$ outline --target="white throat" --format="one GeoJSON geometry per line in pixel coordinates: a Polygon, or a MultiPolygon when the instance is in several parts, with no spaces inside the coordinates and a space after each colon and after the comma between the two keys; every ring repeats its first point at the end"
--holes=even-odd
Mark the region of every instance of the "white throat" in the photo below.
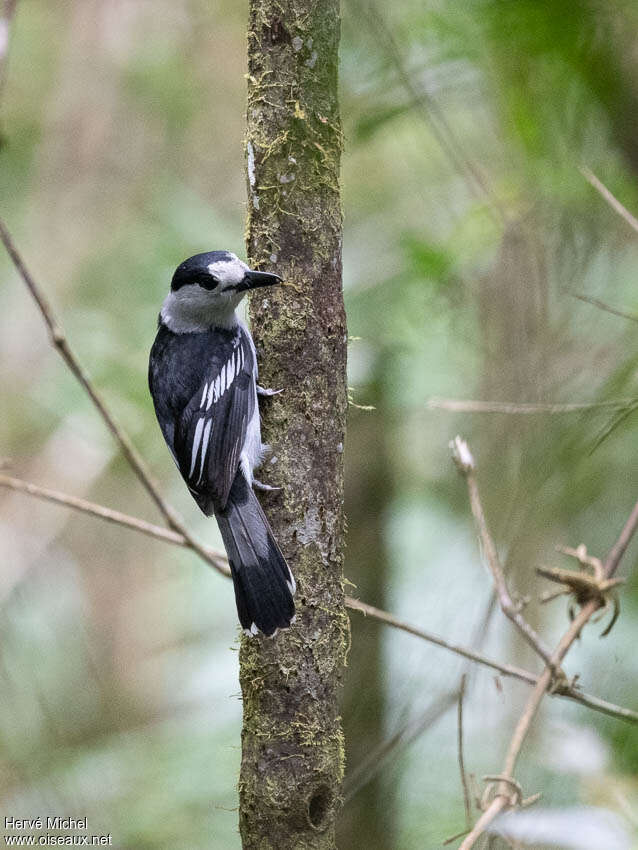
{"type": "Polygon", "coordinates": [[[178,334],[183,333],[203,332],[212,327],[220,327],[229,329],[237,325],[239,320],[235,311],[244,293],[213,294],[197,285],[190,285],[181,288],[175,292],[171,291],[164,300],[160,314],[162,322],[173,332],[178,334]]]}

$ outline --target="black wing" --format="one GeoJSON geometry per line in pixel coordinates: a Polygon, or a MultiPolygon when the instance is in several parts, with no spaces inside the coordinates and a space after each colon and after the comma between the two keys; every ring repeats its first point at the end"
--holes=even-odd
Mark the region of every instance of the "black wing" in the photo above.
{"type": "Polygon", "coordinates": [[[215,329],[201,334],[170,334],[171,339],[162,354],[161,360],[150,367],[151,387],[160,424],[183,477],[201,509],[208,514],[215,508],[224,508],[239,465],[248,425],[255,412],[254,355],[247,332],[240,326],[229,331],[215,329]],[[170,410],[160,412],[154,389],[168,374],[170,386],[164,386],[161,399],[169,399],[170,410]],[[175,373],[178,362],[182,369],[188,363],[188,376],[175,373]]]}

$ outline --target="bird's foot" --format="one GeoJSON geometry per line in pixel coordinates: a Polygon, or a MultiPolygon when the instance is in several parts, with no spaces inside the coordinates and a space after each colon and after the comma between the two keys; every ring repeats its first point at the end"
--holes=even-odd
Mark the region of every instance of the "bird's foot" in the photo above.
{"type": "Polygon", "coordinates": [[[255,478],[253,478],[252,484],[253,488],[264,491],[269,492],[279,491],[283,488],[280,487],[272,486],[264,483],[255,478]]]}
{"type": "Polygon", "coordinates": [[[267,397],[271,397],[280,394],[284,389],[275,390],[267,388],[262,387],[259,385],[256,386],[258,395],[267,397]]]}

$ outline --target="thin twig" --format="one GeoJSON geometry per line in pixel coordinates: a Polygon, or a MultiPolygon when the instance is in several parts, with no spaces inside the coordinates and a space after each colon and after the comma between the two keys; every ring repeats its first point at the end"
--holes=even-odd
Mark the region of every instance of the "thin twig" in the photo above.
{"type": "MultiPolygon", "coordinates": [[[[189,541],[180,533],[86,500],[6,475],[0,473],[0,486],[24,493],[39,499],[63,505],[80,512],[86,513],[111,523],[126,527],[159,540],[192,549],[189,541]]],[[[202,549],[206,551],[208,563],[226,577],[230,577],[230,571],[225,553],[200,544],[202,549]]]]}
{"type": "MultiPolygon", "coordinates": [[[[413,635],[456,654],[468,660],[495,670],[505,676],[512,677],[533,685],[537,682],[537,678],[533,673],[506,663],[500,663],[461,645],[453,643],[433,633],[402,620],[387,612],[352,597],[346,597],[346,606],[352,610],[358,611],[390,626],[413,635]]],[[[635,717],[638,721],[638,713],[635,717]]]]}
{"type": "Polygon", "coordinates": [[[489,530],[483,509],[475,474],[475,463],[468,446],[459,436],[451,444],[455,464],[466,480],[472,512],[488,566],[492,575],[501,608],[510,621],[517,627],[526,641],[546,663],[551,665],[551,652],[537,633],[521,614],[519,606],[514,603],[509,592],[495,544],[489,530]]]}
{"type": "Polygon", "coordinates": [[[632,510],[617,540],[613,546],[603,564],[603,571],[605,578],[610,578],[614,575],[621,560],[638,527],[638,500],[632,510]]]}
{"type": "Polygon", "coordinates": [[[457,721],[458,737],[458,757],[459,769],[463,792],[464,804],[467,830],[471,829],[471,806],[469,790],[465,771],[463,747],[463,703],[465,694],[466,674],[462,674],[458,697],[457,721]]]}
{"type": "Polygon", "coordinates": [[[581,167],[579,170],[592,187],[596,189],[603,198],[623,219],[637,234],[638,232],[638,220],[613,194],[587,167],[581,167]]]}
{"type": "MultiPolygon", "coordinates": [[[[418,736],[431,727],[435,720],[449,709],[456,701],[461,712],[460,723],[459,727],[462,735],[462,702],[465,697],[467,673],[463,673],[461,679],[461,690],[458,696],[455,692],[444,694],[431,706],[427,710],[421,721],[408,721],[396,732],[388,742],[383,742],[380,746],[368,753],[361,763],[355,766],[346,777],[344,785],[344,803],[348,800],[378,774],[393,751],[400,746],[407,746],[414,742],[418,736]],[[411,730],[408,736],[407,731],[411,730]]],[[[483,621],[479,627],[482,631],[489,621],[494,605],[494,596],[492,593],[483,621]]],[[[480,634],[476,635],[476,643],[480,643],[480,634]]],[[[465,788],[465,775],[462,768],[463,783],[465,788]]],[[[471,821],[467,826],[466,833],[471,827],[471,821]]],[[[470,662],[468,658],[465,667],[469,667],[470,662]]],[[[460,744],[462,760],[462,740],[460,744]]],[[[346,597],[346,604],[350,601],[346,597]]]]}
{"type": "MultiPolygon", "coordinates": [[[[517,804],[512,798],[510,785],[521,749],[545,695],[551,687],[554,680],[554,671],[559,668],[566,655],[584,627],[603,604],[599,597],[595,597],[585,603],[559,642],[552,654],[550,662],[541,675],[529,698],[515,729],[507,751],[496,795],[460,846],[459,850],[470,850],[500,812],[517,804]]],[[[611,549],[603,565],[603,576],[611,579],[638,527],[638,501],[634,506],[616,542],[611,549]]]]}
{"type": "Polygon", "coordinates": [[[460,838],[468,834],[470,830],[469,829],[465,829],[449,837],[442,842],[443,846],[447,846],[460,838]]]}
{"type": "MultiPolygon", "coordinates": [[[[543,697],[551,684],[553,674],[549,665],[542,674],[530,697],[509,745],[502,772],[504,776],[512,777],[516,763],[526,736],[543,697]]],[[[559,665],[586,624],[599,607],[599,603],[593,600],[583,607],[561,639],[552,657],[553,665],[559,665]]]]}
{"type": "Polygon", "coordinates": [[[408,95],[412,106],[417,107],[436,140],[453,165],[464,178],[471,193],[479,200],[487,199],[489,212],[496,213],[500,222],[505,222],[507,217],[499,202],[490,189],[485,178],[477,166],[469,157],[456,137],[437,101],[425,89],[417,87],[406,67],[397,42],[380,9],[373,3],[367,3],[364,11],[362,6],[363,18],[372,29],[377,40],[383,44],[388,55],[395,68],[400,82],[408,95]]]}
{"type": "Polygon", "coordinates": [[[561,414],[603,409],[621,410],[635,402],[635,399],[624,399],[607,401],[595,403],[525,403],[475,400],[462,400],[439,398],[435,397],[427,401],[427,409],[445,410],[452,412],[489,413],[516,415],[561,414]]]}
{"type": "Polygon", "coordinates": [[[400,746],[407,747],[428,729],[432,727],[456,702],[457,695],[455,691],[440,695],[416,721],[410,720],[388,739],[372,750],[350,773],[345,779],[343,792],[345,804],[351,799],[382,770],[389,758],[400,746]]]}
{"type": "Polygon", "coordinates": [[[614,315],[634,322],[638,322],[638,315],[626,312],[614,307],[599,299],[579,293],[572,292],[571,295],[579,300],[592,305],[604,311],[614,315]]]}
{"type": "MultiPolygon", "coordinates": [[[[6,475],[0,473],[0,486],[64,506],[145,534],[159,540],[190,549],[203,557],[202,552],[206,553],[205,561],[226,577],[230,576],[225,554],[200,544],[195,549],[190,540],[179,533],[97,504],[6,475]]],[[[345,603],[350,610],[357,611],[389,626],[410,634],[449,651],[470,661],[494,670],[505,676],[517,679],[533,686],[537,684],[539,677],[524,669],[508,664],[498,662],[468,648],[451,642],[435,634],[401,620],[388,612],[348,596],[345,603]]],[[[554,695],[575,701],[585,706],[610,716],[638,723],[638,712],[614,704],[561,683],[555,690],[554,695]]]]}
{"type": "Polygon", "coordinates": [[[591,448],[588,453],[590,455],[608,438],[610,434],[614,432],[638,407],[638,400],[634,399],[623,408],[616,411],[611,419],[600,431],[596,437],[591,448]]]}
{"type": "MultiPolygon", "coordinates": [[[[549,665],[543,672],[529,698],[517,725],[509,745],[503,769],[501,773],[503,777],[512,778],[514,769],[524,741],[541,704],[542,700],[551,684],[554,675],[549,665]]],[[[501,812],[516,804],[512,799],[508,782],[501,780],[496,796],[482,814],[471,831],[460,845],[459,850],[470,850],[478,839],[501,812]]],[[[553,665],[559,665],[584,626],[599,607],[595,602],[586,604],[572,623],[560,642],[552,657],[553,665]]]]}
{"type": "Polygon", "coordinates": [[[567,684],[566,685],[557,687],[552,691],[552,695],[564,696],[577,702],[584,706],[618,719],[624,719],[634,723],[638,718],[638,712],[608,702],[595,696],[589,694],[578,690],[571,685],[567,684]]]}

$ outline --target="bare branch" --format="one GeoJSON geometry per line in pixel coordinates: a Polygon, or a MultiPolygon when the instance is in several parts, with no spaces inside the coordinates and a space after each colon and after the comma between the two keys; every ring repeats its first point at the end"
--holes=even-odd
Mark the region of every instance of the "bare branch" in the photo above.
{"type": "Polygon", "coordinates": [[[551,696],[557,695],[566,697],[596,711],[603,713],[616,718],[634,722],[638,721],[638,712],[614,704],[587,693],[579,691],[572,685],[566,684],[556,686],[552,691],[551,696]]]}
{"type": "Polygon", "coordinates": [[[453,691],[439,696],[416,721],[411,720],[406,723],[386,741],[371,750],[365,759],[353,769],[344,782],[344,803],[353,797],[384,768],[390,756],[400,747],[407,747],[422,734],[431,727],[453,706],[457,699],[457,693],[453,691]]]}
{"type": "Polygon", "coordinates": [[[638,220],[613,194],[587,167],[580,167],[580,172],[590,184],[598,192],[614,211],[618,213],[633,230],[638,234],[638,220]]]}
{"type": "MultiPolygon", "coordinates": [[[[519,805],[521,801],[516,795],[512,796],[513,773],[523,744],[544,697],[551,688],[554,677],[554,670],[558,669],[574,642],[590,619],[604,604],[598,595],[583,604],[581,609],[559,642],[551,657],[550,662],[541,675],[528,700],[511,739],[494,798],[488,805],[472,830],[461,844],[459,850],[470,850],[500,812],[519,805]]],[[[638,526],[638,501],[634,506],[616,542],[603,563],[603,573],[606,578],[610,578],[616,570],[638,526]]]]}
{"type": "Polygon", "coordinates": [[[433,633],[408,623],[387,612],[352,597],[346,597],[347,608],[358,611],[390,626],[413,635],[454,653],[466,659],[490,668],[506,676],[516,678],[529,684],[535,684],[537,680],[536,676],[528,671],[506,663],[502,664],[470,649],[448,641],[433,633]]]}
{"type": "MultiPolygon", "coordinates": [[[[131,529],[165,542],[191,549],[224,576],[230,576],[225,554],[200,544],[195,549],[190,540],[179,533],[91,502],[5,475],[0,475],[0,486],[64,506],[131,529]]],[[[528,671],[510,664],[500,663],[470,649],[448,641],[435,634],[401,620],[389,613],[352,597],[346,597],[346,605],[350,610],[357,611],[389,626],[413,635],[473,662],[531,685],[537,685],[539,677],[528,671]]],[[[578,690],[562,681],[551,694],[575,701],[592,709],[629,722],[638,723],[638,713],[578,690]]]]}
{"type": "MultiPolygon", "coordinates": [[[[551,667],[547,666],[530,696],[516,727],[508,748],[503,770],[496,791],[496,795],[486,808],[472,830],[461,844],[458,850],[470,850],[478,839],[501,812],[521,804],[517,794],[512,794],[510,785],[513,778],[513,772],[524,741],[541,704],[542,700],[550,686],[554,675],[551,667]]],[[[598,607],[595,602],[590,602],[583,608],[565,633],[552,657],[554,667],[560,664],[574,641],[598,607]]]]}
{"type": "MultiPolygon", "coordinates": [[[[92,502],[54,490],[42,487],[26,481],[6,475],[0,473],[0,486],[27,494],[39,499],[66,506],[80,512],[86,513],[111,523],[123,526],[159,540],[192,549],[188,540],[180,533],[92,502]]],[[[207,562],[224,576],[231,577],[225,553],[202,545],[201,549],[207,552],[207,562]]]]}
{"type": "Polygon", "coordinates": [[[460,838],[468,834],[470,830],[466,829],[459,832],[449,837],[442,842],[442,846],[447,846],[460,838]]]}
{"type": "Polygon", "coordinates": [[[546,663],[551,665],[551,652],[533,628],[522,615],[519,606],[515,604],[510,595],[495,545],[486,522],[475,474],[475,464],[467,443],[457,436],[451,444],[452,454],[457,467],[466,480],[471,508],[490,572],[492,576],[502,610],[519,630],[526,641],[546,663]]]}
{"type": "Polygon", "coordinates": [[[603,572],[606,578],[610,578],[614,575],[621,560],[638,527],[638,500],[632,510],[616,542],[610,551],[603,564],[603,572]]]}
{"type": "MultiPolygon", "coordinates": [[[[498,662],[468,648],[446,640],[438,635],[406,622],[383,610],[351,597],[346,597],[346,604],[349,609],[358,611],[387,625],[413,635],[480,665],[493,669],[505,676],[514,678],[535,686],[540,678],[528,671],[510,664],[498,662]]],[[[638,712],[622,707],[581,691],[561,680],[551,694],[563,697],[610,716],[636,723],[638,719],[638,712]]]]}
{"type": "Polygon", "coordinates": [[[457,723],[458,735],[458,757],[459,769],[463,792],[464,804],[467,830],[471,829],[471,806],[469,790],[465,771],[463,747],[463,705],[465,693],[466,678],[466,674],[462,674],[458,697],[457,723]]]}
{"type": "Polygon", "coordinates": [[[488,413],[524,415],[545,414],[559,414],[604,409],[621,410],[634,403],[636,399],[624,399],[592,403],[525,403],[473,400],[462,400],[438,398],[432,398],[427,403],[427,409],[433,410],[435,409],[453,412],[488,413]]]}
{"type": "Polygon", "coordinates": [[[638,322],[638,315],[626,312],[618,309],[596,298],[579,293],[572,292],[571,295],[579,300],[592,305],[606,312],[631,321],[638,322]]]}

